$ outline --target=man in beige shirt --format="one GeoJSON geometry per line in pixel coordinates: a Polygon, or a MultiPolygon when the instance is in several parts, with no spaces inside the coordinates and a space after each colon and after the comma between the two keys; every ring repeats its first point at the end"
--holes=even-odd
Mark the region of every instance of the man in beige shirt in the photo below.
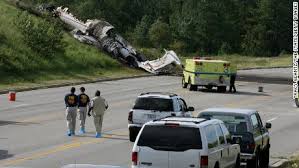
{"type": "Polygon", "coordinates": [[[88,113],[88,116],[91,116],[90,112],[92,111],[92,115],[94,118],[94,122],[96,130],[96,138],[100,138],[101,136],[102,127],[103,117],[105,112],[108,108],[108,105],[105,99],[100,96],[101,94],[102,93],[98,90],[97,90],[94,98],[92,98],[90,106],[88,113]]]}

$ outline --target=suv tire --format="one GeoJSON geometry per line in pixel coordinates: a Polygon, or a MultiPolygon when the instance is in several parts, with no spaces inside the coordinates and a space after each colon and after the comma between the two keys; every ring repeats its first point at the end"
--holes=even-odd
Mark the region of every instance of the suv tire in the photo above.
{"type": "Polygon", "coordinates": [[[205,89],[212,90],[213,86],[212,85],[211,85],[204,86],[207,88],[205,89]]]}
{"type": "Polygon", "coordinates": [[[256,153],[256,154],[255,158],[252,159],[247,161],[247,166],[245,167],[250,168],[260,168],[260,158],[259,153],[256,153]]]}
{"type": "Polygon", "coordinates": [[[131,142],[135,142],[137,135],[137,134],[136,130],[131,129],[133,130],[131,130],[130,128],[129,133],[129,139],[131,142]]]}
{"type": "Polygon", "coordinates": [[[197,89],[197,85],[195,85],[191,84],[191,80],[189,77],[188,84],[189,91],[196,91],[197,89]]]}
{"type": "Polygon", "coordinates": [[[218,86],[217,89],[218,92],[225,93],[226,91],[226,86],[218,86]]]}
{"type": "Polygon", "coordinates": [[[188,84],[188,83],[185,82],[185,78],[183,76],[182,81],[182,88],[187,88],[188,84]]]}
{"type": "Polygon", "coordinates": [[[235,167],[233,168],[240,168],[241,164],[240,160],[240,156],[238,155],[235,165],[235,167]]]}

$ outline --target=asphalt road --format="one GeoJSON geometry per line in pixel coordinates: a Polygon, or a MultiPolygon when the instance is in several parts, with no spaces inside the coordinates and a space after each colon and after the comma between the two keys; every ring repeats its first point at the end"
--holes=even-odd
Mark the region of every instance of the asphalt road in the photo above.
{"type": "Polygon", "coordinates": [[[124,166],[130,166],[131,149],[133,144],[128,141],[127,119],[127,115],[135,99],[141,92],[154,91],[166,91],[176,93],[184,97],[190,106],[194,106],[196,111],[199,111],[209,107],[230,107],[251,108],[258,109],[264,121],[270,121],[273,125],[271,132],[272,143],[271,154],[271,162],[274,163],[279,158],[286,157],[299,150],[299,109],[295,108],[292,98],[292,86],[284,84],[276,84],[249,82],[237,82],[237,88],[239,92],[235,94],[208,92],[204,90],[193,92],[180,88],[180,77],[162,76],[155,77],[140,78],[89,84],[84,85],[89,95],[93,95],[96,89],[100,89],[103,95],[109,103],[110,107],[105,116],[103,128],[104,138],[98,139],[94,138],[95,130],[91,118],[87,118],[87,134],[73,137],[67,137],[63,99],[64,95],[68,92],[70,87],[65,87],[37,90],[17,93],[17,102],[9,102],[6,95],[0,95],[0,166],[17,166],[37,168],[54,168],[73,163],[106,164],[124,166]],[[265,92],[261,93],[257,92],[259,86],[263,86],[265,92]]]}

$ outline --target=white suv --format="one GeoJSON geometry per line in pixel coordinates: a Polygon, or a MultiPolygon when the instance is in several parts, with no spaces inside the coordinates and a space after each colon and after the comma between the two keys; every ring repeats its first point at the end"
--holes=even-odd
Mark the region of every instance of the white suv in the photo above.
{"type": "Polygon", "coordinates": [[[208,120],[200,118],[170,117],[159,120],[155,120],[147,123],[143,126],[138,135],[132,150],[132,168],[150,167],[151,168],[227,168],[240,167],[240,146],[237,144],[231,144],[230,134],[222,121],[215,119],[208,120]]]}
{"type": "Polygon", "coordinates": [[[164,118],[170,116],[180,116],[191,117],[192,115],[190,111],[194,111],[194,107],[188,107],[184,99],[177,95],[172,93],[154,92],[148,92],[146,93],[142,93],[137,99],[134,106],[130,111],[128,115],[128,123],[130,142],[134,142],[139,131],[143,125],[145,123],[152,120],[157,119],[164,118]]]}

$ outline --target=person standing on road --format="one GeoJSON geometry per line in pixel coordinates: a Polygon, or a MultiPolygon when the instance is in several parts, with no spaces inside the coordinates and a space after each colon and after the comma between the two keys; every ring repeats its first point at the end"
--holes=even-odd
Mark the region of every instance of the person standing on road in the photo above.
{"type": "Polygon", "coordinates": [[[80,124],[80,133],[83,134],[85,133],[85,124],[87,112],[87,105],[89,104],[90,100],[89,96],[86,94],[85,93],[85,88],[83,87],[80,88],[81,93],[78,96],[78,108],[80,124]]]}
{"type": "Polygon", "coordinates": [[[232,92],[233,89],[235,91],[233,91],[235,94],[236,90],[235,85],[236,75],[234,72],[232,75],[231,73],[230,82],[230,87],[229,92],[232,92]]]}
{"type": "Polygon", "coordinates": [[[70,136],[75,135],[76,119],[77,114],[77,110],[78,100],[77,95],[75,95],[75,90],[76,90],[73,86],[71,89],[71,93],[69,93],[65,96],[64,101],[65,99],[66,111],[66,117],[68,130],[67,135],[70,136]]]}
{"type": "Polygon", "coordinates": [[[96,130],[96,138],[100,138],[101,136],[102,127],[103,117],[105,112],[108,108],[108,105],[106,101],[102,96],[101,98],[101,93],[98,89],[95,94],[95,96],[91,101],[90,107],[88,112],[88,116],[91,116],[90,112],[92,111],[92,114],[94,118],[94,122],[96,130]]]}

